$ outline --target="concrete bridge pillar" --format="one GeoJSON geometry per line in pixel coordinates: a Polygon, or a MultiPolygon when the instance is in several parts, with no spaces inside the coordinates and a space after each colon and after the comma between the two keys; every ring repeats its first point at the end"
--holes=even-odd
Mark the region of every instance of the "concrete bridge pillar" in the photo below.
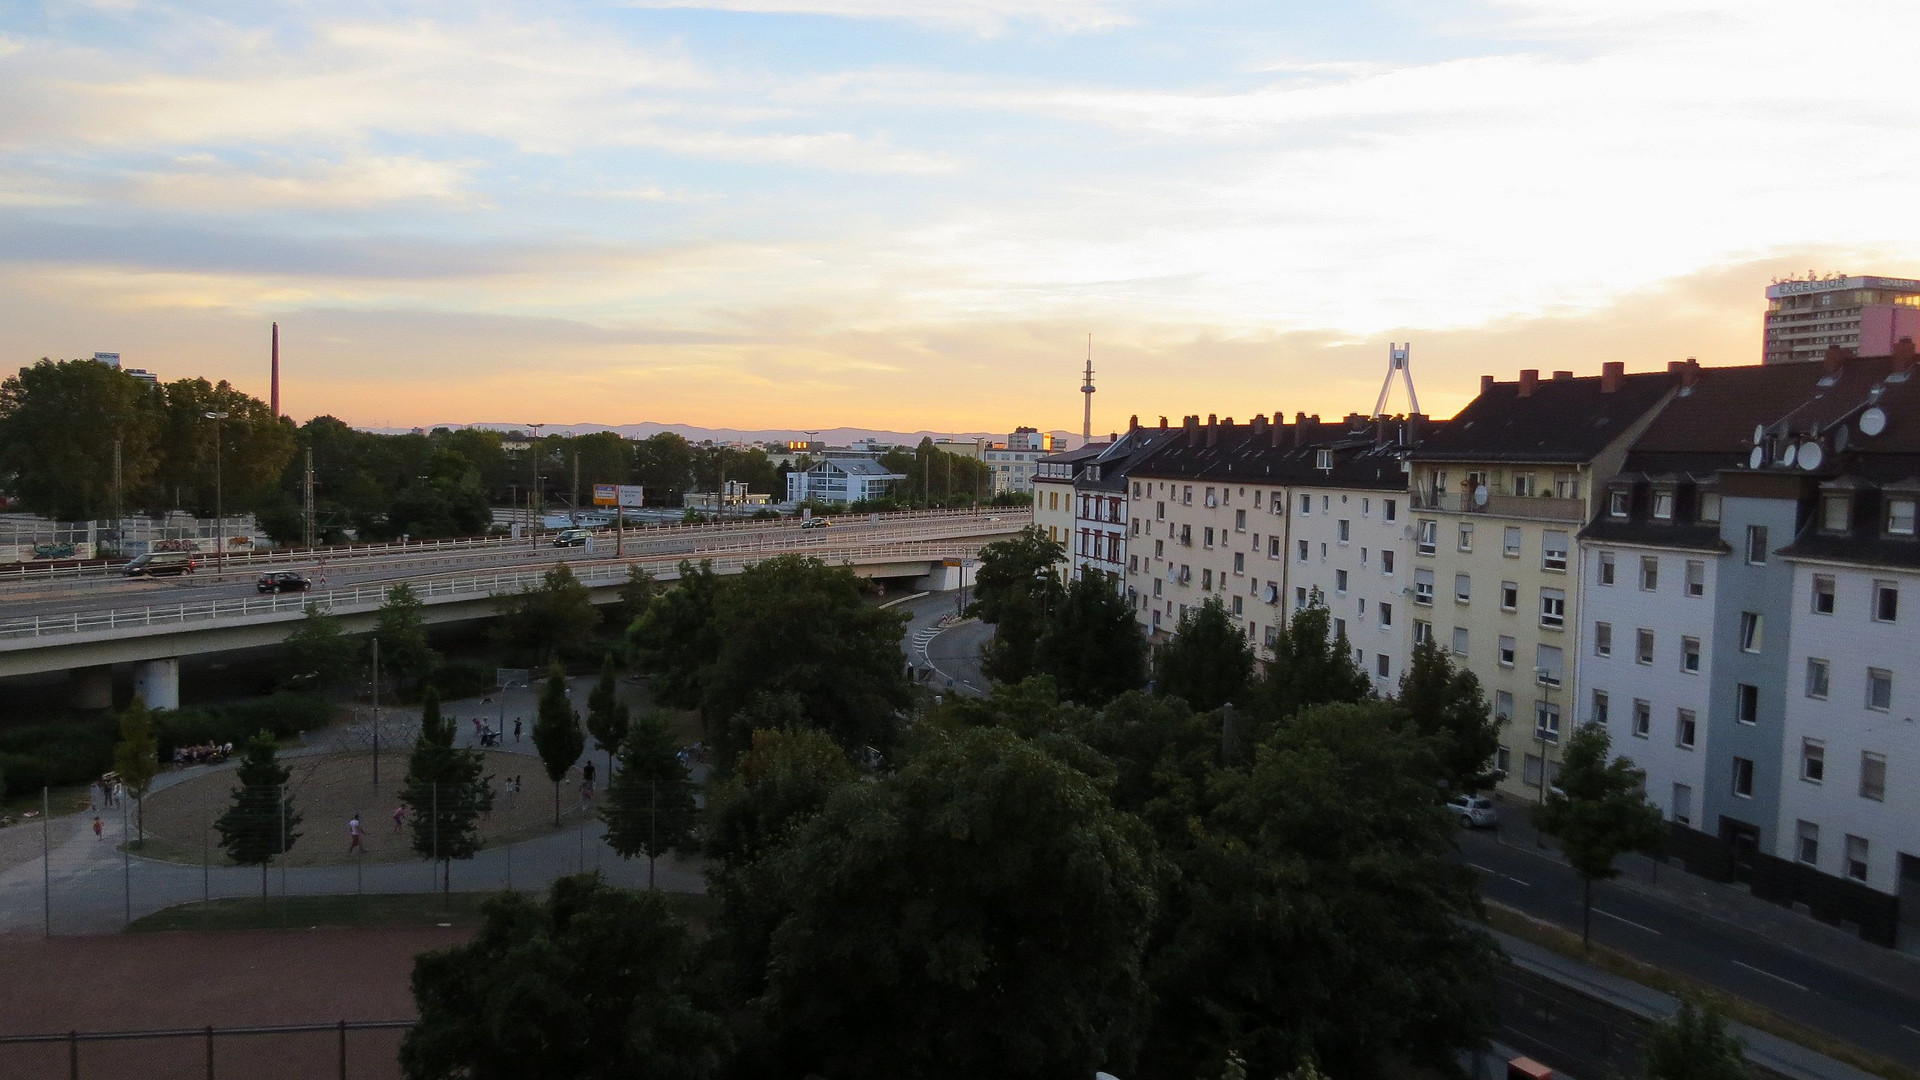
{"type": "Polygon", "coordinates": [[[134,694],[144,702],[149,709],[179,709],[179,660],[175,657],[138,662],[134,674],[134,694]]]}
{"type": "Polygon", "coordinates": [[[113,684],[111,664],[71,669],[69,673],[68,703],[73,707],[83,709],[107,709],[111,707],[113,684]]]}

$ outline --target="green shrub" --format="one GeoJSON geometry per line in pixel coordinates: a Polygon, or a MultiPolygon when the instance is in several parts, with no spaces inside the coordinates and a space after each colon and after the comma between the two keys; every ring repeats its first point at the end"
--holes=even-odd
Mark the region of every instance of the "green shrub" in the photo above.
{"type": "Polygon", "coordinates": [[[0,753],[0,777],[4,777],[3,791],[19,795],[30,793],[52,785],[48,771],[37,758],[15,753],[0,753]]]}
{"type": "Polygon", "coordinates": [[[496,682],[496,670],[482,661],[470,658],[442,659],[427,680],[443,700],[454,700],[482,695],[494,689],[496,682]]]}
{"type": "Polygon", "coordinates": [[[172,761],[174,748],[212,743],[234,743],[236,747],[263,729],[280,739],[325,726],[332,717],[332,706],[324,699],[302,694],[282,692],[263,698],[203,708],[167,711],[155,714],[161,761],[172,761]]]}
{"type": "MultiPolygon", "coordinates": [[[[0,730],[0,754],[29,759],[39,768],[41,778],[32,785],[36,787],[43,783],[56,786],[88,783],[110,769],[112,751],[117,735],[112,718],[97,717],[19,726],[0,730]]],[[[17,792],[24,789],[10,777],[7,787],[17,792]]]]}

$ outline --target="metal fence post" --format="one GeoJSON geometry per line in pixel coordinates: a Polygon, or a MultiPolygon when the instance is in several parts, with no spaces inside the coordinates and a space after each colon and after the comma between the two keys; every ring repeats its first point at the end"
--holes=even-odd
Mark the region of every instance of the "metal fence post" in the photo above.
{"type": "Polygon", "coordinates": [[[79,1043],[77,1030],[70,1030],[68,1039],[69,1051],[69,1072],[70,1080],[79,1080],[80,1076],[79,1055],[79,1043]]]}
{"type": "Polygon", "coordinates": [[[205,1029],[206,1049],[206,1074],[207,1080],[215,1080],[214,1051],[214,1028],[209,1024],[205,1029]]]}
{"type": "Polygon", "coordinates": [[[50,839],[50,796],[49,789],[43,785],[43,902],[45,925],[45,936],[51,938],[50,839]]]}
{"type": "Polygon", "coordinates": [[[338,1052],[339,1080],[347,1080],[347,1022],[343,1019],[339,1022],[338,1037],[338,1052]]]}

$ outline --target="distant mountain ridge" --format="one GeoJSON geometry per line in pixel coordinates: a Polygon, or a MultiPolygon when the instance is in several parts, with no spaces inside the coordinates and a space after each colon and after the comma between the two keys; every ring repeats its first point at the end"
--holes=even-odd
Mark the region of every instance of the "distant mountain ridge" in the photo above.
{"type": "MultiPolygon", "coordinates": [[[[595,423],[543,424],[543,434],[579,435],[605,431],[614,432],[626,438],[646,438],[662,432],[673,432],[694,443],[709,440],[720,442],[784,442],[806,438],[816,439],[830,446],[841,445],[869,438],[885,443],[916,445],[924,438],[970,442],[978,438],[1004,440],[1009,432],[944,432],[925,430],[907,432],[849,427],[819,429],[810,435],[805,429],[747,429],[715,428],[669,423],[644,422],[639,424],[613,425],[595,423]]],[[[470,428],[504,431],[525,431],[528,425],[496,422],[440,423],[423,426],[424,431],[437,427],[470,428]]],[[[1068,448],[1079,444],[1078,434],[1055,430],[1056,446],[1068,448]]],[[[372,433],[397,434],[409,432],[414,428],[368,428],[372,433]]]]}

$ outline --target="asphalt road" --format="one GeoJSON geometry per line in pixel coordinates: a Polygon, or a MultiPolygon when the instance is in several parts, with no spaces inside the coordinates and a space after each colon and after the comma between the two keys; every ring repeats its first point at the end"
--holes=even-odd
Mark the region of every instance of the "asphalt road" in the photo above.
{"type": "MultiPolygon", "coordinates": [[[[1627,954],[1755,1002],[1793,1020],[1909,1066],[1920,1066],[1920,998],[1734,925],[1653,896],[1599,882],[1594,887],[1593,939],[1627,954]]],[[[1581,924],[1581,885],[1570,867],[1528,850],[1499,843],[1490,834],[1462,832],[1459,859],[1481,872],[1481,892],[1485,898],[1578,932],[1581,924]]]]}
{"type": "Polygon", "coordinates": [[[930,685],[943,690],[951,679],[955,691],[970,696],[984,696],[990,684],[980,669],[980,647],[992,636],[991,628],[974,620],[941,624],[941,618],[955,614],[958,604],[958,593],[936,592],[901,603],[896,607],[910,616],[902,640],[902,649],[908,660],[918,668],[932,667],[934,673],[930,685]]]}

